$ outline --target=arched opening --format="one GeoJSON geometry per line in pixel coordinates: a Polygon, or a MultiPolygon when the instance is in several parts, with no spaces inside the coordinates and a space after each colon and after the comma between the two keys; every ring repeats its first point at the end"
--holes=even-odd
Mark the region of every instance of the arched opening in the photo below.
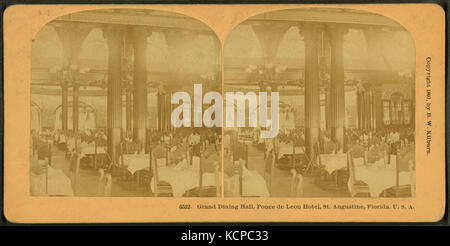
{"type": "MultiPolygon", "coordinates": [[[[96,118],[97,110],[92,105],[84,103],[85,102],[79,101],[79,130],[88,130],[86,129],[94,130],[96,127],[96,118]]],[[[62,129],[62,108],[60,104],[55,110],[55,129],[62,129]]],[[[73,129],[73,104],[70,102],[68,106],[68,129],[71,130],[73,129]]]]}
{"type": "Polygon", "coordinates": [[[34,103],[36,102],[31,102],[31,131],[38,132],[40,132],[41,128],[41,109],[38,104],[34,103]]]}

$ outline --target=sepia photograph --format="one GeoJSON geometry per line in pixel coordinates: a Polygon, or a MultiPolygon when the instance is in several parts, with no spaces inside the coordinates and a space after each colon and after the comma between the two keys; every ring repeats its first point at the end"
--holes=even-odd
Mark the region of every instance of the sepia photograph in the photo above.
{"type": "MultiPolygon", "coordinates": [[[[32,196],[107,196],[212,197],[221,196],[221,127],[197,128],[193,125],[173,126],[171,116],[179,101],[171,102],[173,93],[180,91],[194,97],[194,84],[201,85],[200,94],[206,94],[210,91],[221,91],[221,44],[214,32],[200,21],[183,15],[161,11],[130,9],[105,9],[101,10],[79,12],[59,17],[46,25],[38,32],[33,41],[31,59],[31,112],[30,191],[32,196]]],[[[194,104],[201,112],[209,108],[207,104],[194,104]]]]}
{"type": "Polygon", "coordinates": [[[368,12],[335,8],[304,8],[269,12],[249,18],[234,28],[227,38],[224,47],[224,86],[226,93],[241,92],[247,104],[245,124],[225,128],[224,146],[225,196],[255,197],[415,197],[415,127],[414,123],[415,99],[415,51],[414,42],[407,30],[394,20],[368,12]],[[261,118],[261,105],[252,106],[252,100],[261,99],[261,92],[267,93],[268,109],[276,106],[277,110],[269,110],[268,124],[252,124],[261,118]],[[262,138],[260,132],[269,129],[276,130],[275,137],[262,138]],[[232,188],[235,182],[239,183],[239,189],[232,188]]]}
{"type": "MultiPolygon", "coordinates": [[[[445,13],[438,4],[104,4],[59,5],[13,5],[4,10],[4,215],[12,223],[193,223],[387,222],[435,222],[442,219],[446,212],[445,111],[445,13]]],[[[192,229],[184,231],[186,241],[206,233],[192,229]]],[[[208,234],[210,243],[219,238],[208,234]]]]}

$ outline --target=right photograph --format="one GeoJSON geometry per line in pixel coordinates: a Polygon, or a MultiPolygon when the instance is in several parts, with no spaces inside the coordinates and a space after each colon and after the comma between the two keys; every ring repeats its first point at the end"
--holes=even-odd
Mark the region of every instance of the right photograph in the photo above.
{"type": "Polygon", "coordinates": [[[226,197],[415,197],[415,50],[414,41],[408,31],[398,22],[378,14],[348,9],[332,8],[302,8],[268,12],[249,18],[234,28],[224,44],[224,124],[223,150],[224,160],[224,193],[226,197]]]}

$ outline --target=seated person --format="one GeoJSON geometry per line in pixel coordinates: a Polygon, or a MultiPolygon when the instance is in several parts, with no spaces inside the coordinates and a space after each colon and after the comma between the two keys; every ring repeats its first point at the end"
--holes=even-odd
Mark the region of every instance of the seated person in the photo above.
{"type": "Polygon", "coordinates": [[[37,153],[38,160],[48,160],[49,155],[50,157],[50,152],[49,145],[46,141],[40,140],[38,140],[37,153]]]}
{"type": "Polygon", "coordinates": [[[376,145],[371,145],[369,148],[369,150],[367,156],[367,162],[370,163],[374,163],[381,159],[383,154],[381,149],[380,146],[376,145]]]}
{"type": "Polygon", "coordinates": [[[187,159],[187,150],[184,146],[183,144],[180,144],[175,147],[175,150],[170,153],[169,158],[170,159],[169,163],[175,165],[186,159],[187,159]]]}
{"type": "Polygon", "coordinates": [[[232,147],[233,159],[235,161],[244,160],[246,159],[246,155],[245,150],[246,150],[246,146],[245,144],[238,141],[234,141],[232,144],[231,149],[232,147]]]}
{"type": "Polygon", "coordinates": [[[97,134],[96,138],[96,142],[97,146],[106,146],[107,144],[107,136],[101,131],[97,134]]]}
{"type": "Polygon", "coordinates": [[[134,154],[138,152],[139,150],[138,145],[130,138],[126,138],[124,143],[122,147],[123,149],[123,153],[128,154],[134,154]]]}
{"type": "Polygon", "coordinates": [[[357,142],[351,146],[350,146],[349,150],[352,152],[353,158],[360,158],[364,157],[364,152],[365,150],[363,146],[359,144],[359,141],[357,142]]]}
{"type": "Polygon", "coordinates": [[[159,143],[154,149],[153,147],[153,152],[156,159],[166,158],[166,149],[163,144],[159,143]]]}
{"type": "Polygon", "coordinates": [[[331,140],[329,136],[325,136],[324,139],[324,154],[332,154],[336,153],[336,144],[331,140]]]}
{"type": "Polygon", "coordinates": [[[234,167],[232,157],[231,155],[226,155],[224,159],[224,172],[227,176],[231,176],[230,177],[234,175],[234,167]]]}
{"type": "Polygon", "coordinates": [[[404,171],[405,172],[415,170],[415,152],[414,145],[410,145],[398,151],[397,162],[398,160],[398,168],[400,172],[404,171]]]}
{"type": "Polygon", "coordinates": [[[208,143],[206,149],[202,154],[201,159],[201,165],[202,173],[208,172],[212,173],[216,171],[216,168],[220,161],[219,153],[218,152],[214,150],[214,145],[208,143]]]}

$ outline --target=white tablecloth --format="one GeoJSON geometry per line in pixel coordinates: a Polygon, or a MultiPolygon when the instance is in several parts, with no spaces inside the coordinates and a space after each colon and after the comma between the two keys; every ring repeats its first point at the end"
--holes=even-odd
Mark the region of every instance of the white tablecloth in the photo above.
{"type": "Polygon", "coordinates": [[[48,189],[47,193],[48,195],[69,196],[73,196],[74,194],[72,189],[71,180],[66,176],[62,170],[58,169],[53,169],[50,165],[48,168],[48,189]]]}
{"type": "Polygon", "coordinates": [[[123,163],[131,173],[132,174],[133,174],[137,171],[150,167],[150,157],[147,153],[147,155],[140,155],[126,154],[128,155],[123,155],[123,159],[124,163],[123,163]]]}
{"type": "Polygon", "coordinates": [[[321,164],[324,165],[326,171],[330,174],[334,171],[347,167],[347,154],[321,154],[320,156],[321,160],[321,164]]]}
{"type": "MultiPolygon", "coordinates": [[[[356,180],[360,180],[368,184],[371,195],[371,197],[378,197],[383,190],[390,188],[396,185],[396,169],[395,158],[391,158],[392,164],[385,166],[382,160],[375,163],[369,166],[359,165],[355,165],[354,169],[355,171],[355,176],[356,180]]],[[[414,171],[410,172],[399,172],[399,185],[415,184],[415,175],[414,171]]],[[[350,191],[354,196],[351,184],[351,180],[349,178],[348,186],[350,191]]]]}
{"type": "MultiPolygon", "coordinates": [[[[180,197],[188,190],[199,186],[199,165],[194,163],[192,166],[186,164],[188,163],[184,161],[175,166],[170,167],[166,166],[158,166],[158,175],[159,181],[165,181],[171,184],[173,192],[173,197],[180,197]]],[[[202,186],[216,186],[216,178],[214,173],[203,173],[202,186]]],[[[151,182],[151,187],[154,191],[154,176],[151,182]]],[[[219,180],[219,184],[222,184],[219,180]]],[[[221,176],[219,172],[219,177],[221,176]]]]}
{"type": "Polygon", "coordinates": [[[266,197],[270,197],[270,194],[267,188],[267,186],[264,178],[255,170],[249,170],[244,167],[243,172],[243,189],[242,187],[243,196],[251,196],[266,197]]]}
{"type": "MultiPolygon", "coordinates": [[[[280,144],[280,148],[279,155],[277,156],[282,157],[284,155],[292,155],[293,153],[293,148],[292,144],[286,144],[282,143],[280,144]]],[[[304,147],[300,146],[296,146],[295,149],[295,154],[304,154],[304,147]]]]}
{"type": "Polygon", "coordinates": [[[48,177],[46,180],[46,174],[45,172],[39,175],[34,175],[36,174],[31,173],[31,195],[36,196],[46,196],[44,195],[53,196],[72,196],[74,195],[71,184],[71,180],[65,175],[63,171],[59,169],[55,169],[48,165],[48,177]],[[47,185],[47,191],[45,190],[47,185]]]}
{"type": "MultiPolygon", "coordinates": [[[[243,171],[242,182],[242,196],[259,197],[271,197],[269,192],[265,181],[263,177],[255,170],[249,170],[244,167],[243,171]]],[[[238,196],[238,187],[234,186],[239,184],[236,176],[225,176],[224,187],[225,185],[225,196],[229,197],[238,196]]]]}
{"type": "MultiPolygon", "coordinates": [[[[82,144],[81,155],[81,157],[85,157],[87,155],[94,155],[95,153],[95,145],[93,144],[84,144],[86,143],[82,144]]],[[[107,147],[105,146],[100,146],[102,147],[97,146],[97,154],[103,154],[107,152],[107,147]]]]}

